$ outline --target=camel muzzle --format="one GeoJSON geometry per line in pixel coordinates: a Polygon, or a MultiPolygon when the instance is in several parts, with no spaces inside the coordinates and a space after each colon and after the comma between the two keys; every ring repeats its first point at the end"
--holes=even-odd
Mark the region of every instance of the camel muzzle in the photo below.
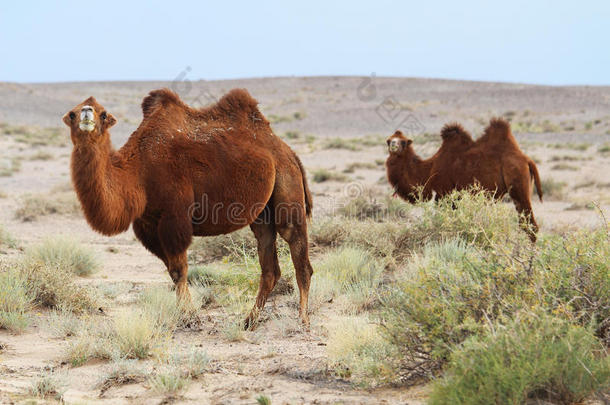
{"type": "Polygon", "coordinates": [[[399,150],[399,146],[397,142],[394,140],[393,139],[390,143],[389,147],[389,151],[392,152],[397,152],[399,150]]]}
{"type": "Polygon", "coordinates": [[[82,131],[91,132],[95,127],[95,122],[94,117],[93,108],[89,106],[84,106],[81,110],[79,127],[82,131]]]}

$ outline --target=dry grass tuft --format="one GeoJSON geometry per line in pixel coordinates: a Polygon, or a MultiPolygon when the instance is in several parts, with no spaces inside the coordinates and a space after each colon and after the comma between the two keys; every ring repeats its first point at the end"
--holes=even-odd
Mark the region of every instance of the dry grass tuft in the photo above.
{"type": "Polygon", "coordinates": [[[2,266],[0,270],[0,329],[6,329],[15,333],[21,332],[28,326],[30,319],[28,313],[32,308],[34,298],[28,288],[27,281],[19,271],[12,267],[2,266]]]}
{"type": "Polygon", "coordinates": [[[79,276],[86,276],[90,275],[98,270],[100,265],[92,250],[82,245],[71,239],[64,237],[55,237],[53,238],[48,238],[39,244],[33,246],[26,251],[26,260],[43,262],[47,264],[53,264],[61,268],[67,273],[72,273],[79,276]]]}
{"type": "Polygon", "coordinates": [[[42,216],[57,214],[66,215],[78,215],[81,211],[80,205],[74,192],[62,192],[53,194],[37,194],[25,196],[21,201],[21,206],[15,211],[15,217],[24,221],[33,221],[42,216]]]}

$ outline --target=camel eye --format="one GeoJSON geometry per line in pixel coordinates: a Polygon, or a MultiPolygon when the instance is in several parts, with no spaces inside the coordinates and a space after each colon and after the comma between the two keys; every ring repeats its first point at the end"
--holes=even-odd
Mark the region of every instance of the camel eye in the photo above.
{"type": "Polygon", "coordinates": [[[76,116],[76,115],[72,110],[69,114],[69,116],[70,120],[74,120],[76,116]]]}
{"type": "Polygon", "coordinates": [[[404,147],[406,146],[407,142],[405,140],[401,140],[401,146],[404,147]]]}
{"type": "Polygon", "coordinates": [[[100,118],[103,120],[106,120],[107,116],[107,114],[105,111],[100,114],[100,118]]]}

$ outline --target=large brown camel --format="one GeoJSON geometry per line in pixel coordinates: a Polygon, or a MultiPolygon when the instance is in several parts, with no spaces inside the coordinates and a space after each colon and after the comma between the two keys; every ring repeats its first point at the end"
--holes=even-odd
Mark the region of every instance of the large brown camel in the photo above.
{"type": "Polygon", "coordinates": [[[418,188],[422,188],[422,198],[426,199],[442,197],[454,190],[465,189],[477,184],[493,194],[495,198],[501,199],[507,192],[512,199],[524,225],[529,224],[526,228],[531,239],[535,242],[538,226],[533,215],[530,197],[533,179],[541,202],[542,192],[538,171],[534,162],[521,151],[510,129],[509,122],[496,118],[491,120],[483,135],[475,141],[458,123],[445,125],[441,132],[442,144],[438,151],[428,159],[421,159],[414,151],[411,139],[406,138],[401,131],[397,131],[387,139],[389,154],[386,164],[388,180],[399,196],[411,202],[417,200],[418,188]]]}
{"type": "Polygon", "coordinates": [[[179,301],[190,304],[190,295],[187,284],[187,250],[193,237],[226,234],[249,225],[257,240],[259,260],[262,271],[256,302],[245,322],[245,328],[252,327],[281,274],[277,255],[276,238],[278,232],[289,245],[300,293],[299,317],[308,325],[308,294],[312,270],[308,251],[307,218],[311,216],[312,202],[304,169],[297,155],[278,137],[274,135],[268,122],[258,109],[256,100],[244,89],[233,89],[211,107],[199,109],[188,107],[173,91],[163,89],[150,92],[142,101],[143,121],[121,149],[114,151],[108,130],[117,122],[92,96],[64,115],[63,120],[71,129],[71,138],[74,145],[71,160],[72,179],[87,220],[93,229],[105,235],[113,235],[126,231],[132,223],[135,235],[147,249],[163,261],[175,285],[179,301]]]}

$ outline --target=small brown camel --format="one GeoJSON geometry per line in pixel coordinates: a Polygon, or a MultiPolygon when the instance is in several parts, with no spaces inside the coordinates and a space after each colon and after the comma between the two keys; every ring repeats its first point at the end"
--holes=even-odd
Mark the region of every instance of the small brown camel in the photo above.
{"type": "Polygon", "coordinates": [[[458,123],[446,124],[441,131],[442,144],[438,151],[428,159],[422,159],[414,152],[411,139],[406,138],[401,131],[397,131],[387,139],[389,154],[386,165],[388,179],[398,195],[407,201],[414,202],[417,198],[417,189],[423,187],[422,195],[423,199],[439,198],[455,190],[465,189],[478,183],[484,190],[491,192],[497,200],[508,193],[521,216],[522,225],[526,225],[531,240],[535,242],[538,226],[533,215],[530,197],[533,179],[540,199],[542,202],[542,189],[537,168],[534,162],[521,151],[510,129],[509,123],[503,119],[493,118],[483,134],[476,142],[458,123]]]}
{"type": "Polygon", "coordinates": [[[142,103],[144,119],[122,148],[115,152],[108,130],[117,120],[91,97],[75,107],[63,117],[64,124],[69,125],[74,146],[71,158],[72,181],[88,222],[93,229],[105,235],[113,235],[126,231],[132,224],[135,235],[145,247],[163,261],[174,283],[179,301],[190,304],[190,295],[187,284],[187,251],[193,236],[209,236],[229,233],[249,225],[257,240],[259,260],[262,271],[256,302],[245,322],[246,329],[253,327],[259,313],[281,275],[276,248],[277,232],[289,245],[300,293],[299,317],[308,326],[308,293],[313,270],[309,261],[307,219],[311,216],[312,200],[303,166],[297,155],[278,137],[274,135],[268,122],[258,109],[256,100],[244,89],[233,89],[211,107],[195,109],[182,102],[177,94],[167,89],[150,91],[142,103]]]}

